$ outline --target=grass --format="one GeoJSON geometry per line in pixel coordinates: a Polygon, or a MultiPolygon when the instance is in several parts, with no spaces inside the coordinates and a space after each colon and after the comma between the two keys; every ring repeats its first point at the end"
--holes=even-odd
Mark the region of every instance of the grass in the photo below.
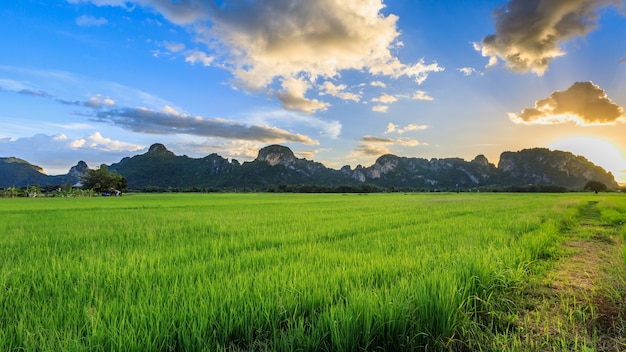
{"type": "MultiPolygon", "coordinates": [[[[574,231],[579,238],[594,238],[596,232],[578,223],[589,213],[588,223],[609,229],[601,235],[613,241],[623,241],[625,200],[621,196],[490,194],[406,194],[335,195],[247,194],[165,194],[104,198],[0,199],[0,350],[77,351],[182,351],[253,350],[293,351],[422,350],[464,350],[557,347],[563,340],[545,332],[547,343],[535,346],[523,339],[534,339],[549,316],[531,320],[532,300],[523,295],[530,290],[540,291],[540,277],[548,277],[567,251],[565,234],[574,231]]],[[[575,295],[552,300],[577,309],[569,310],[572,321],[588,321],[588,317],[598,317],[598,308],[575,295]]],[[[575,335],[580,341],[577,346],[594,346],[600,333],[575,335]]],[[[556,309],[551,306],[536,313],[543,316],[556,309]]],[[[624,249],[619,247],[622,266],[626,261],[624,249]]],[[[597,297],[611,297],[608,290],[597,297]]]]}
{"type": "Polygon", "coordinates": [[[623,256],[626,234],[623,224],[626,217],[626,209],[621,198],[600,198],[586,200],[568,210],[563,222],[564,226],[561,232],[562,245],[556,260],[545,274],[537,277],[524,288],[525,296],[519,301],[525,306],[520,312],[520,318],[515,333],[500,338],[496,350],[553,351],[622,351],[626,349],[626,260],[623,256]]]}

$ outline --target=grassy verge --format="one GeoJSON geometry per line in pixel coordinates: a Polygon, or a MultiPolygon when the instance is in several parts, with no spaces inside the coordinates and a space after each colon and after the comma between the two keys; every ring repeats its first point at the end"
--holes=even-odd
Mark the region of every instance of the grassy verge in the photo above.
{"type": "Polygon", "coordinates": [[[623,197],[605,197],[589,199],[570,209],[564,214],[560,231],[562,244],[555,261],[548,262],[549,266],[522,289],[519,301],[520,307],[514,329],[493,339],[493,350],[531,351],[626,351],[626,229],[624,225],[626,218],[626,209],[623,197]]]}

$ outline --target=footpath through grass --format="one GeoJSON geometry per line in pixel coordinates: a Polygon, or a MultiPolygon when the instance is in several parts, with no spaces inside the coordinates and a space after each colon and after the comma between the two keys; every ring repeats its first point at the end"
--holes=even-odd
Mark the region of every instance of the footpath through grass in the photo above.
{"type": "Polygon", "coordinates": [[[516,329],[494,339],[494,350],[529,351],[626,351],[626,210],[624,197],[608,197],[600,194],[597,198],[582,200],[579,206],[570,208],[563,216],[561,229],[562,245],[555,262],[550,262],[545,272],[535,277],[523,288],[519,313],[516,317],[516,329]]]}
{"type": "MultiPolygon", "coordinates": [[[[597,197],[591,195],[451,194],[292,195],[288,194],[167,194],[87,199],[0,199],[0,351],[178,351],[261,350],[284,351],[430,350],[544,350],[570,344],[570,335],[556,335],[551,324],[546,332],[540,328],[555,315],[551,305],[539,310],[534,297],[543,294],[554,303],[564,299],[542,292],[545,277],[576,251],[560,243],[595,237],[595,227],[608,230],[600,236],[614,249],[623,244],[626,198],[618,195],[597,197]],[[589,205],[589,225],[579,224],[589,205]],[[549,336],[544,343],[538,337],[549,336]]],[[[609,329],[605,334],[599,327],[579,332],[580,346],[598,346],[604,335],[616,336],[620,325],[600,325],[609,329]]],[[[618,296],[603,294],[597,297],[614,299],[618,308],[612,322],[623,318],[618,296]]],[[[623,282],[601,280],[609,293],[612,288],[618,293],[623,282]]],[[[616,265],[624,265],[626,254],[623,250],[616,265]]],[[[619,272],[607,276],[618,280],[619,272]]],[[[614,339],[606,343],[623,343],[614,339]]]]}

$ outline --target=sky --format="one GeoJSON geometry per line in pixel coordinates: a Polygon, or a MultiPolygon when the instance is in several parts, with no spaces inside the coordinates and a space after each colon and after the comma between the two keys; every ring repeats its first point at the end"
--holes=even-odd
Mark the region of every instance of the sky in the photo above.
{"type": "Polygon", "coordinates": [[[81,159],[91,167],[119,162],[122,158],[145,153],[152,143],[162,143],[175,154],[199,158],[213,153],[242,162],[253,160],[261,147],[276,143],[290,147],[298,157],[318,161],[331,168],[370,166],[383,154],[430,159],[456,157],[470,160],[481,154],[497,165],[501,152],[540,147],[568,151],[580,155],[612,172],[619,182],[626,182],[626,9],[625,0],[549,0],[471,1],[393,0],[19,0],[0,4],[0,142],[0,157],[19,157],[43,168],[47,174],[64,174],[81,159]]]}

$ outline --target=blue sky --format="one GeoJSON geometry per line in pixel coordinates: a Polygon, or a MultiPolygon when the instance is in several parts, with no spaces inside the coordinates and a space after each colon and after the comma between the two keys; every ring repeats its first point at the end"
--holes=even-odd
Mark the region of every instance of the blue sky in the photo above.
{"type": "Polygon", "coordinates": [[[213,153],[243,161],[253,160],[259,148],[273,143],[289,146],[297,155],[338,169],[346,164],[369,166],[382,154],[429,158],[461,157],[469,161],[481,153],[496,165],[501,152],[540,147],[572,151],[612,171],[620,182],[626,182],[626,67],[626,9],[622,0],[514,0],[510,1],[336,0],[297,1],[119,0],[19,0],[0,4],[0,156],[17,156],[42,167],[49,174],[64,173],[81,159],[93,167],[118,161],[123,157],[144,153],[152,143],[163,143],[176,154],[200,157],[213,153]]]}

